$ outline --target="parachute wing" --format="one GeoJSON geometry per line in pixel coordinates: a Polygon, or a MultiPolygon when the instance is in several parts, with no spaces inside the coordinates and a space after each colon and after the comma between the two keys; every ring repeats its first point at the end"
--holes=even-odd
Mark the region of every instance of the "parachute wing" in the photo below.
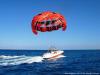
{"type": "Polygon", "coordinates": [[[47,12],[43,12],[33,17],[31,27],[32,25],[32,32],[37,35],[38,33],[38,31],[43,32],[50,32],[55,30],[59,30],[61,27],[63,31],[65,31],[67,26],[65,18],[61,15],[61,14],[49,11],[45,11],[47,12]]]}

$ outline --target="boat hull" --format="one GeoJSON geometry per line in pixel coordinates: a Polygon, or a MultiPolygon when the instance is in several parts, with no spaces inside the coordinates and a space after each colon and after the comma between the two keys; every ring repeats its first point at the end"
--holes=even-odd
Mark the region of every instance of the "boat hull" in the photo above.
{"type": "Polygon", "coordinates": [[[44,59],[52,59],[57,57],[61,55],[63,55],[64,51],[57,51],[53,53],[45,53],[43,56],[44,59]]]}

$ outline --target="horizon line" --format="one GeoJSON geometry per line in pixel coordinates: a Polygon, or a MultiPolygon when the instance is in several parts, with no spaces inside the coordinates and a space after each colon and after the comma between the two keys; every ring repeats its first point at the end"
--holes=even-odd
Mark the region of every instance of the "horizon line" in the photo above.
{"type": "MultiPolygon", "coordinates": [[[[47,49],[0,49],[1,50],[49,50],[47,49]]],[[[62,49],[65,50],[100,50],[100,49],[62,49]]]]}

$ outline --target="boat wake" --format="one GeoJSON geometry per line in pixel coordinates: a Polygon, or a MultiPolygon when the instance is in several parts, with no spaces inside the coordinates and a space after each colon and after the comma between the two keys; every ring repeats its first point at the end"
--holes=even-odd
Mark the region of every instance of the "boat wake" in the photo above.
{"type": "MultiPolygon", "coordinates": [[[[1,55],[0,58],[0,65],[4,66],[13,65],[18,65],[26,63],[29,64],[36,62],[43,62],[43,60],[44,60],[42,56],[27,56],[23,55],[19,56],[9,56],[1,55]]],[[[56,58],[61,58],[66,56],[61,55],[58,57],[56,58]]]]}
{"type": "Polygon", "coordinates": [[[30,64],[36,62],[42,62],[43,58],[40,56],[24,56],[26,55],[18,56],[9,56],[1,55],[0,58],[0,65],[6,66],[7,65],[17,65],[25,63],[30,64]]]}

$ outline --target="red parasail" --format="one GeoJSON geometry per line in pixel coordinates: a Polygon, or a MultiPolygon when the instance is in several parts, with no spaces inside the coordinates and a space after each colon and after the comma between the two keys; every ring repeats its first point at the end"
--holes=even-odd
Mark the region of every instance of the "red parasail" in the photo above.
{"type": "Polygon", "coordinates": [[[45,12],[43,12],[33,17],[31,25],[32,27],[32,32],[37,35],[38,33],[38,31],[43,32],[50,32],[55,30],[59,30],[61,27],[63,31],[65,31],[67,26],[66,20],[65,20],[64,16],[63,16],[60,14],[55,12],[47,11],[45,12]]]}

